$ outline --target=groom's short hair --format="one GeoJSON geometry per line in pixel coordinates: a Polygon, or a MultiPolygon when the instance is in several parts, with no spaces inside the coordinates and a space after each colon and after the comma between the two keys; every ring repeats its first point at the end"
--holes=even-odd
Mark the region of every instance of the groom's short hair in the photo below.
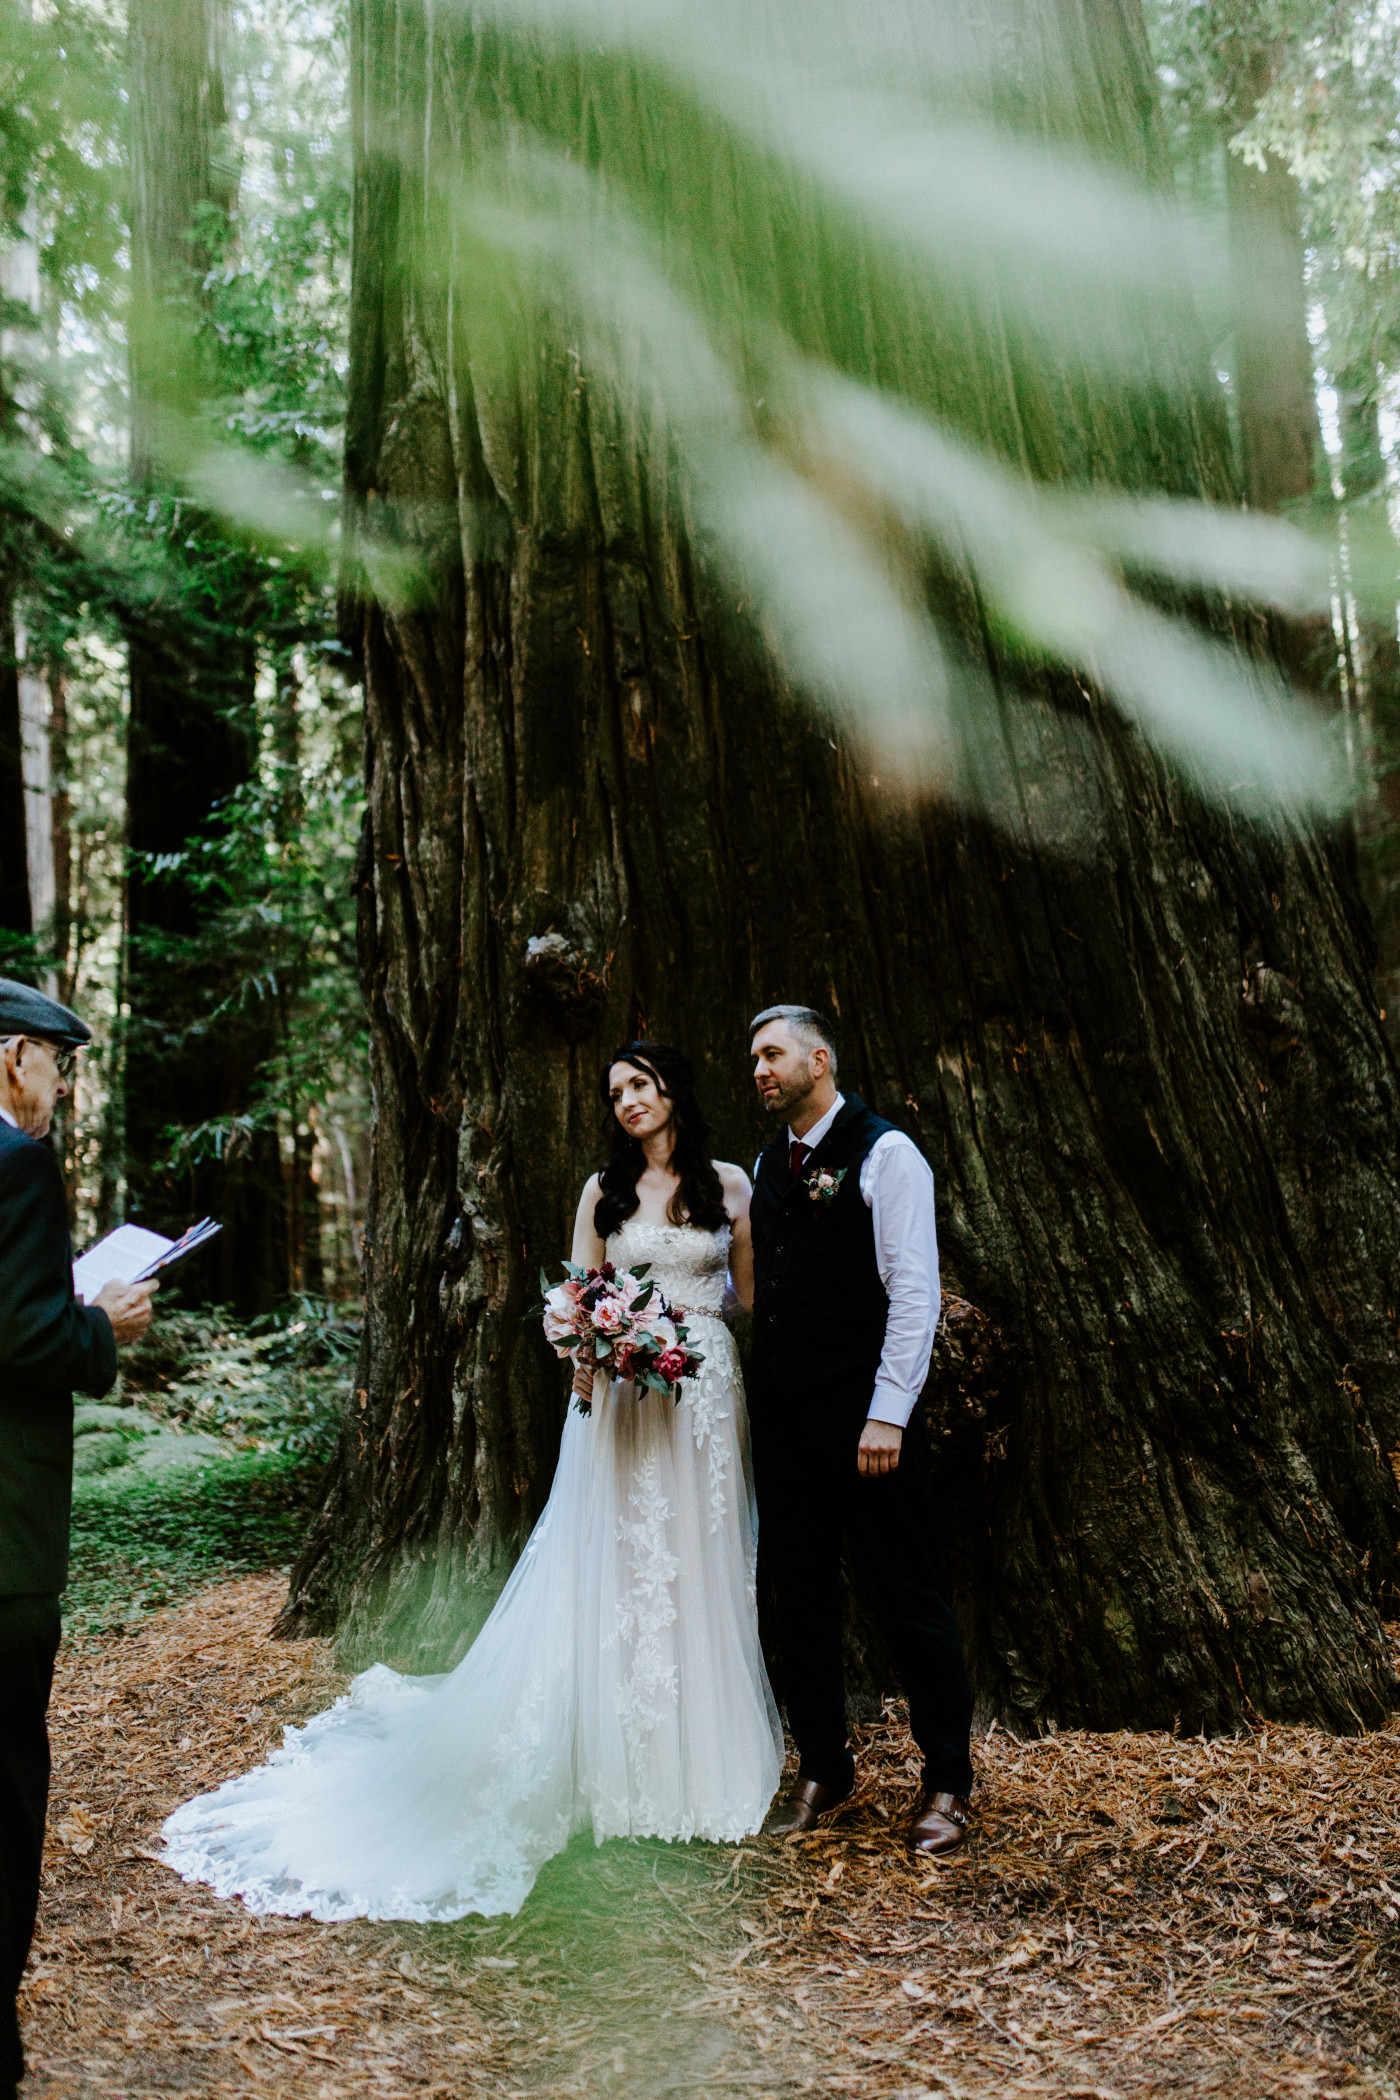
{"type": "Polygon", "coordinates": [[[771,1006],[754,1017],[750,1029],[750,1038],[765,1024],[780,1019],[787,1022],[799,1043],[808,1050],[821,1046],[828,1052],[830,1074],[834,1079],[837,1069],[837,1048],[834,1030],[828,1019],[818,1010],[799,1004],[783,1003],[771,1006]]]}

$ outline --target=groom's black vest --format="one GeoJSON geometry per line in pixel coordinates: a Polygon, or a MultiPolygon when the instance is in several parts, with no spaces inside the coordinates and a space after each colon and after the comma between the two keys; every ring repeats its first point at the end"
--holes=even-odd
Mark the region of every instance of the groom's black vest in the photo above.
{"type": "Polygon", "coordinates": [[[883,1348],[889,1302],[878,1270],[872,1214],[860,1195],[860,1166],[879,1137],[897,1127],[874,1114],[856,1095],[847,1095],[833,1125],[794,1181],[788,1170],[789,1140],[786,1127],[759,1157],[751,1205],[755,1292],[750,1398],[760,1407],[765,1386],[792,1393],[817,1385],[838,1385],[851,1390],[853,1400],[870,1396],[883,1348]],[[829,1201],[812,1197],[811,1183],[822,1170],[843,1174],[838,1190],[829,1201]]]}

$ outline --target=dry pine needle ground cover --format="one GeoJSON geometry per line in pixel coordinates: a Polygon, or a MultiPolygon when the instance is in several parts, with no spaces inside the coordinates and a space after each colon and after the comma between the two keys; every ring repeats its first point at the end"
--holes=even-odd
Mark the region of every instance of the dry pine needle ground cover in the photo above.
{"type": "Polygon", "coordinates": [[[916,1782],[912,1746],[896,1714],[863,1741],[861,1789],[831,1827],[806,1840],[730,1848],[580,1843],[550,1866],[518,1919],[440,1927],[259,1921],[180,1883],[150,1857],[160,1819],[181,1798],[243,1768],[339,1687],[323,1646],[268,1638],[282,1585],[263,1576],[224,1584],[153,1618],[141,1633],[62,1658],[52,1722],[57,1758],[41,1930],[26,1992],[32,2100],[187,2093],[329,2100],[351,2095],[573,2095],[634,2100],[683,2093],[984,2096],[1019,2092],[1099,2100],[1151,2093],[1400,2097],[1400,1725],[1353,1740],[1275,1728],[1215,1743],[1151,1736],[1062,1735],[1030,1746],[996,1731],[978,1752],[983,1785],[976,1836],[948,1866],[914,1865],[897,1840],[916,1782]]]}

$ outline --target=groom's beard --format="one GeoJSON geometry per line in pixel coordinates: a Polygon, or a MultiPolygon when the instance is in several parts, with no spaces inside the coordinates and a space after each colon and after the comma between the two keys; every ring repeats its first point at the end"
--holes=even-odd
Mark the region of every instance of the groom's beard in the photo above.
{"type": "Polygon", "coordinates": [[[771,1091],[763,1096],[765,1112],[789,1121],[794,1113],[800,1110],[810,1097],[816,1083],[814,1078],[808,1077],[802,1084],[792,1083],[785,1086],[779,1085],[776,1091],[771,1091]]]}

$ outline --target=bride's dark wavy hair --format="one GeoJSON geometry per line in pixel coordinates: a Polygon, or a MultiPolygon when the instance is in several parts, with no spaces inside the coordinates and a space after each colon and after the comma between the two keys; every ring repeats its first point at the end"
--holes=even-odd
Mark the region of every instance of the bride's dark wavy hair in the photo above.
{"type": "Polygon", "coordinates": [[[638,1208],[637,1183],[646,1163],[643,1145],[619,1123],[609,1093],[611,1069],[621,1062],[651,1076],[661,1093],[673,1102],[674,1147],[670,1163],[680,1180],[666,1213],[673,1224],[689,1223],[706,1230],[719,1230],[726,1218],[722,1185],[709,1152],[710,1126],[697,1100],[691,1064],[681,1053],[665,1045],[645,1039],[631,1041],[613,1052],[602,1068],[599,1087],[605,1104],[604,1136],[610,1140],[611,1154],[599,1175],[601,1194],[593,1216],[598,1238],[605,1240],[638,1208]]]}

